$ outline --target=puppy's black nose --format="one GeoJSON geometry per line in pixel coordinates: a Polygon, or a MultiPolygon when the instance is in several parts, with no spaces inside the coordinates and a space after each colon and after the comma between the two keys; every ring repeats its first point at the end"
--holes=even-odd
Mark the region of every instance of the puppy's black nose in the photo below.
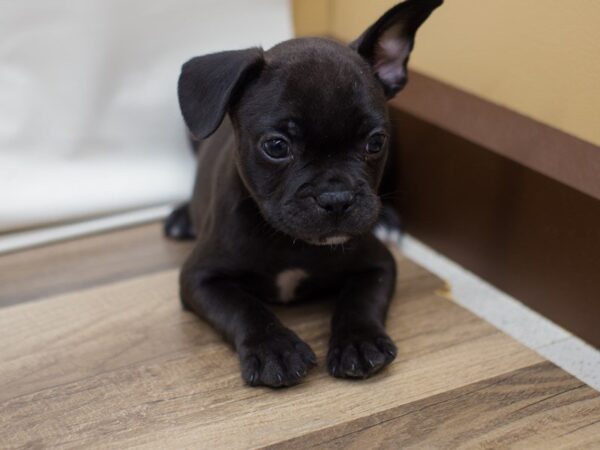
{"type": "Polygon", "coordinates": [[[352,206],[355,197],[353,192],[349,191],[333,191],[331,192],[324,192],[315,197],[317,204],[322,208],[329,212],[336,214],[341,214],[347,211],[352,206]]]}

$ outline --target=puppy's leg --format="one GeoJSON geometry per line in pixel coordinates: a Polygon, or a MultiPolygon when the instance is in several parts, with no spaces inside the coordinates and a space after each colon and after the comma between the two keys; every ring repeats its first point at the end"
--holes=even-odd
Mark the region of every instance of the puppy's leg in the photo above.
{"type": "Polygon", "coordinates": [[[401,219],[395,208],[390,204],[384,203],[383,207],[381,211],[376,225],[373,230],[373,232],[380,241],[396,244],[400,242],[403,232],[401,219]]]}
{"type": "Polygon", "coordinates": [[[391,362],[396,357],[396,347],[385,331],[384,323],[395,282],[395,262],[390,252],[377,241],[372,244],[381,246],[379,259],[369,268],[350,275],[336,305],[332,321],[332,332],[327,360],[328,370],[331,375],[342,378],[367,378],[391,362]]]}
{"type": "Polygon", "coordinates": [[[239,355],[241,367],[242,377],[246,383],[252,386],[263,385],[273,387],[289,386],[298,383],[316,363],[316,358],[311,348],[298,337],[294,332],[282,325],[275,315],[257,298],[244,289],[239,280],[217,273],[199,272],[183,269],[181,280],[181,294],[183,303],[225,335],[226,339],[233,344],[239,355]]]}
{"type": "Polygon", "coordinates": [[[195,231],[194,231],[189,212],[189,203],[186,203],[174,209],[164,221],[164,235],[176,240],[190,240],[195,239],[195,231]]]}

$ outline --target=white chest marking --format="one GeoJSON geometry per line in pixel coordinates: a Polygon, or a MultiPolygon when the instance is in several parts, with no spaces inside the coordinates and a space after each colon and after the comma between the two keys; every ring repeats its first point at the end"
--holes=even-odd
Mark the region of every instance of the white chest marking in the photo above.
{"type": "Polygon", "coordinates": [[[288,269],[281,272],[277,275],[275,282],[279,292],[279,299],[283,302],[290,302],[294,298],[296,289],[301,282],[308,277],[308,273],[301,269],[297,268],[295,269],[288,269]]]}

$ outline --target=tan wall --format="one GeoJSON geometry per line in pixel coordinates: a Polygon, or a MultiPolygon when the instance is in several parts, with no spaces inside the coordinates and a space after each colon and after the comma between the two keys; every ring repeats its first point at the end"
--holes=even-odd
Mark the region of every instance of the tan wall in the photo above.
{"type": "Polygon", "coordinates": [[[326,35],[331,34],[331,10],[333,3],[328,0],[293,0],[293,15],[295,32],[297,36],[305,36],[326,35]]]}
{"type": "MultiPolygon", "coordinates": [[[[598,145],[600,145],[600,0],[530,0],[446,0],[419,32],[415,51],[411,59],[412,68],[598,145]]],[[[295,0],[295,22],[298,35],[317,34],[329,34],[348,41],[360,34],[365,27],[397,1],[389,0],[295,0]]]]}

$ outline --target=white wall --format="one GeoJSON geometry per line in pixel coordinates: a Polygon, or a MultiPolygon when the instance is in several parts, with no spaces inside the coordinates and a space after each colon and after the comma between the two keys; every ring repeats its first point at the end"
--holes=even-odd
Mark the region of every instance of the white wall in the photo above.
{"type": "Polygon", "coordinates": [[[287,0],[0,0],[0,179],[0,241],[26,228],[38,228],[181,201],[190,194],[194,166],[177,104],[176,84],[181,64],[192,56],[214,51],[258,45],[267,47],[292,36],[290,7],[287,0]]]}

